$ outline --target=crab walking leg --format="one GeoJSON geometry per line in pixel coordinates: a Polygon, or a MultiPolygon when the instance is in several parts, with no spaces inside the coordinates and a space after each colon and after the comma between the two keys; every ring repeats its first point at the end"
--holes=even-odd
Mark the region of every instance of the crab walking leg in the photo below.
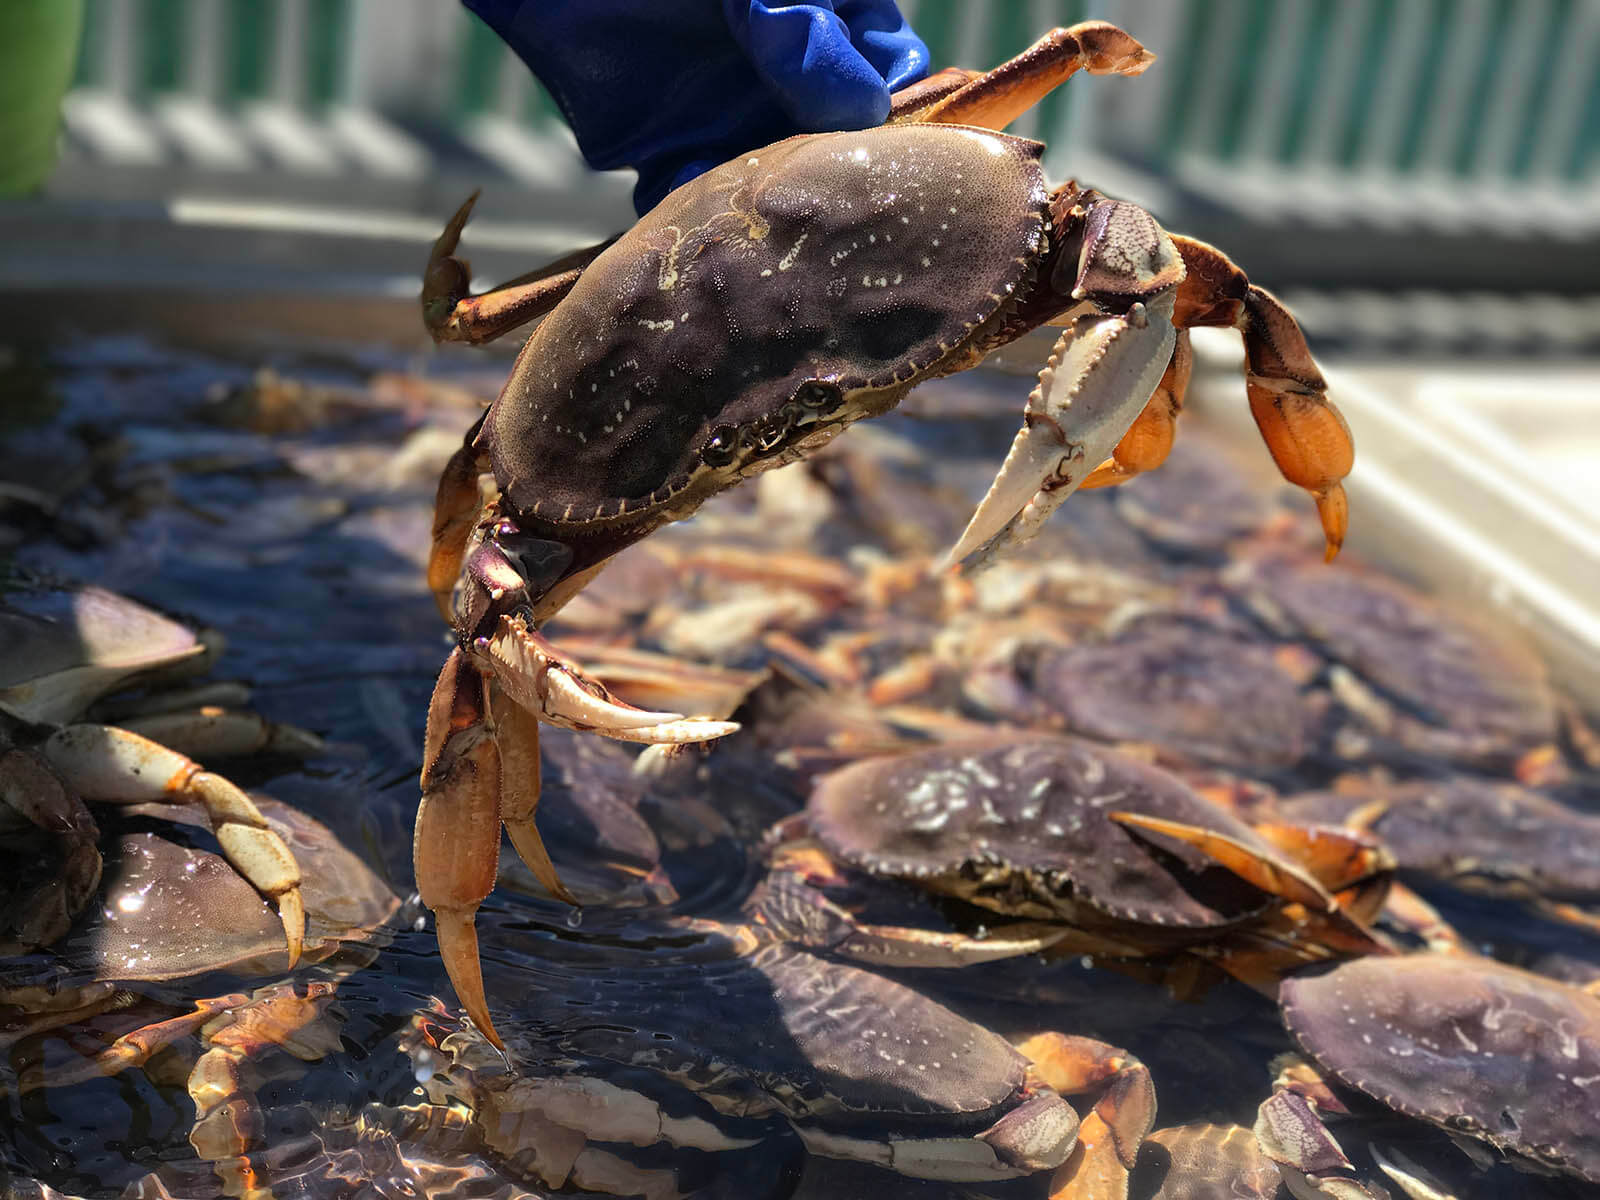
{"type": "Polygon", "coordinates": [[[1088,21],[1066,28],[1055,28],[1021,53],[930,104],[927,91],[917,94],[921,109],[906,105],[897,119],[917,122],[976,125],[1001,130],[1082,68],[1093,74],[1140,75],[1157,57],[1124,31],[1106,21],[1088,21]]]}
{"type": "Polygon", "coordinates": [[[305,922],[299,887],[299,868],[291,851],[244,791],[227,779],[207,771],[191,759],[163,745],[117,727],[82,724],[61,728],[43,743],[43,755],[68,787],[87,798],[126,803],[158,802],[202,805],[226,858],[262,895],[275,902],[285,931],[290,967],[297,963],[302,946],[305,922]]]}
{"type": "Polygon", "coordinates": [[[509,698],[545,722],[580,731],[592,731],[607,737],[650,744],[672,744],[710,741],[738,730],[737,723],[639,709],[618,699],[518,616],[505,616],[481,648],[500,686],[509,698]]]}
{"type": "Polygon", "coordinates": [[[1251,284],[1243,271],[1218,249],[1195,239],[1175,235],[1171,238],[1186,266],[1186,276],[1179,289],[1174,321],[1181,329],[1199,326],[1234,327],[1244,339],[1246,387],[1252,415],[1283,477],[1312,494],[1316,504],[1326,540],[1326,558],[1331,560],[1341,548],[1348,525],[1348,503],[1341,481],[1353,465],[1354,449],[1349,429],[1338,409],[1326,398],[1327,383],[1314,363],[1300,327],[1285,307],[1271,293],[1251,284]]]}
{"type": "Polygon", "coordinates": [[[984,71],[958,67],[948,67],[891,93],[891,109],[885,124],[893,124],[920,121],[922,113],[930,109],[937,103],[984,75],[984,71]]]}
{"type": "Polygon", "coordinates": [[[321,753],[327,748],[323,739],[307,730],[268,720],[256,713],[206,706],[193,711],[176,711],[128,719],[120,726],[192,757],[205,759],[243,757],[266,754],[306,757],[321,753]]]}
{"type": "Polygon", "coordinates": [[[1371,923],[1382,909],[1397,866],[1394,856],[1374,834],[1353,828],[1312,825],[1296,822],[1252,821],[1254,832],[1291,857],[1334,897],[1340,909],[1364,925],[1371,923]]]}
{"type": "Polygon", "coordinates": [[[241,992],[197,1000],[191,1012],[141,1027],[117,1038],[99,1052],[73,1065],[46,1070],[40,1065],[33,1065],[24,1070],[18,1082],[18,1090],[23,1093],[42,1088],[58,1088],[72,1086],[92,1079],[115,1076],[128,1069],[142,1066],[163,1049],[194,1033],[221,1013],[245,1003],[248,998],[241,992]]]}
{"type": "Polygon", "coordinates": [[[953,566],[992,541],[990,551],[1027,540],[1049,514],[1078,488],[1095,465],[1107,458],[1151,398],[1173,354],[1176,335],[1171,319],[1174,298],[1169,290],[1146,303],[1134,303],[1125,314],[1094,313],[1080,317],[1061,335],[1026,404],[1023,424],[997,476],[947,560],[953,566]]]}
{"type": "Polygon", "coordinates": [[[1434,906],[1405,884],[1395,880],[1388,889],[1383,906],[1383,915],[1389,922],[1406,930],[1423,941],[1429,952],[1472,956],[1477,954],[1465,937],[1452,926],[1434,906]]]}
{"type": "Polygon", "coordinates": [[[480,476],[488,465],[473,444],[484,422],[486,413],[467,431],[462,444],[452,455],[442,472],[436,493],[430,552],[426,579],[441,614],[447,622],[452,620],[452,599],[470,536],[479,516],[480,504],[480,476]]]}
{"type": "Polygon", "coordinates": [[[190,1072],[186,1085],[196,1111],[188,1140],[199,1158],[208,1162],[223,1184],[223,1195],[269,1200],[274,1194],[263,1185],[248,1154],[265,1141],[265,1117],[246,1064],[266,1050],[283,1051],[304,1062],[315,1062],[341,1049],[338,1025],[327,1014],[338,985],[332,980],[317,980],[302,984],[280,984],[260,989],[208,1022],[199,1035],[207,1047],[190,1072]]]}
{"type": "Polygon", "coordinates": [[[494,888],[500,838],[501,761],[490,721],[485,680],[458,648],[447,659],[432,696],[426,725],[421,799],[414,832],[414,870],[421,899],[434,914],[441,957],[456,992],[473,1023],[496,1048],[505,1051],[489,1017],[474,920],[478,907],[494,888]]]}
{"type": "Polygon", "coordinates": [[[586,266],[613,242],[614,238],[571,253],[547,265],[475,296],[469,294],[471,276],[469,263],[455,256],[461,234],[480,193],[475,190],[451,218],[432,247],[425,271],[421,298],[424,322],[435,341],[462,341],[480,345],[548,313],[573,288],[586,266]]]}
{"type": "Polygon", "coordinates": [[[1080,485],[1083,490],[1118,485],[1143,473],[1157,469],[1166,461],[1174,442],[1177,418],[1181,412],[1192,371],[1193,357],[1187,330],[1179,330],[1171,359],[1151,399],[1113,451],[1111,457],[1100,464],[1080,485]]]}

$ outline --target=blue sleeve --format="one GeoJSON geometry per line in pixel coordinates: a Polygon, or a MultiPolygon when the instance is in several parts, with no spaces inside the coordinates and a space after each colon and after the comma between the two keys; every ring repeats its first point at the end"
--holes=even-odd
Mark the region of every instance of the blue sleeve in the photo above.
{"type": "Polygon", "coordinates": [[[929,54],[890,0],[836,0],[832,3],[782,5],[750,0],[464,0],[523,60],[547,88],[571,126],[587,161],[598,170],[633,166],[640,174],[634,202],[642,214],[680,183],[739,154],[798,132],[873,126],[887,117],[890,91],[923,77],[929,54]]]}

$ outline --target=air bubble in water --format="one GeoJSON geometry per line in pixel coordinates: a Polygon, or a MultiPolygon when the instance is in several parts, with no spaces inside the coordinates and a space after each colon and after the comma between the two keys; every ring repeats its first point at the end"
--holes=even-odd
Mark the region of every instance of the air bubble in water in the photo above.
{"type": "Polygon", "coordinates": [[[418,1084],[425,1084],[435,1075],[434,1056],[430,1051],[424,1048],[415,1053],[413,1061],[413,1074],[418,1084]]]}

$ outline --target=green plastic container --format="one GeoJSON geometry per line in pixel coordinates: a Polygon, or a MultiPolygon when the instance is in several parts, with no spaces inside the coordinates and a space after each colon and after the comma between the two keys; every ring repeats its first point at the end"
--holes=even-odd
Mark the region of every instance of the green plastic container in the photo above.
{"type": "Polygon", "coordinates": [[[84,0],[6,0],[0,11],[0,194],[16,194],[36,189],[46,179],[55,160],[62,98],[72,78],[83,21],[84,0]]]}

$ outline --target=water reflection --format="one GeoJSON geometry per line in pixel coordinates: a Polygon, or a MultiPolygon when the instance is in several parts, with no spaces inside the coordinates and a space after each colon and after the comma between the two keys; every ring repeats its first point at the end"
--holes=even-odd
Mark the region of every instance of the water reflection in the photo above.
{"type": "MultiPolygon", "coordinates": [[[[1396,681],[1389,646],[1422,647],[1455,619],[1402,592],[1369,621],[1319,574],[1302,585],[1293,554],[1315,534],[1265,493],[1227,504],[1221,524],[1196,516],[1217,448],[1180,442],[1172,469],[1121,493],[1076,496],[1021,565],[1003,565],[957,596],[907,566],[952,540],[1014,431],[1015,382],[963,377],[916,411],[856,431],[810,466],[771,475],[633,550],[564,617],[571,632],[778,672],[738,740],[642,775],[629,747],[549,732],[540,828],[583,912],[551,902],[511,854],[479,921],[491,1008],[513,1051],[514,1073],[462,1028],[422,910],[404,905],[377,960],[353,950],[300,976],[338,983],[320,1056],[267,1048],[248,1069],[264,1118],[251,1162],[278,1195],[522,1195],[539,1186],[719,1196],[1042,1195],[1044,1181],[919,1183],[863,1163],[806,1153],[806,1142],[868,1155],[889,1139],[970,1138],[1018,1100],[1022,1068],[1002,1041],[1051,1027],[1098,1038],[1138,1055],[1156,1078],[1162,1124],[1252,1121],[1274,1056],[1291,1048],[1273,1004],[1238,984],[1222,984],[1183,1004],[1157,981],[1066,961],[1022,959],[967,969],[868,971],[779,940],[751,907],[763,874],[761,832],[800,808],[814,772],[894,741],[1000,719],[1151,743],[1161,760],[1301,789],[1467,769],[1518,777],[1592,808],[1594,763],[1557,722],[1541,669],[1521,654],[1463,640],[1396,681]],[[1154,705],[1132,705],[1142,725],[1105,726],[1125,693],[1148,699],[1172,653],[1197,658],[1211,639],[1252,645],[1247,660],[1298,706],[1290,750],[1275,745],[1265,764],[1227,727],[1237,709],[1176,696],[1153,722],[1154,705]],[[778,563],[785,550],[851,563],[851,589],[778,563]],[[736,602],[760,619],[695,626],[667,618],[736,602]],[[772,555],[765,577],[712,552],[730,546],[772,555]],[[1105,690],[1085,717],[1067,671],[1105,690]],[[659,1137],[642,1136],[620,1114],[656,1121],[659,1137]],[[793,701],[823,690],[827,712],[793,701]]],[[[309,761],[248,760],[235,777],[324,822],[400,899],[409,896],[421,718],[448,641],[422,583],[434,476],[473,414],[473,390],[430,385],[374,365],[304,364],[264,377],[249,364],[121,340],[62,346],[28,384],[41,396],[7,432],[0,532],[29,570],[103,583],[222,633],[221,674],[246,680],[265,715],[315,730],[332,750],[309,761]]],[[[136,1069],[67,1087],[7,1093],[0,1120],[0,1170],[72,1194],[215,1195],[218,1178],[191,1150],[188,1076],[201,1045],[190,1036],[136,1069]]],[[[1473,943],[1580,983],[1600,976],[1594,936],[1433,880],[1412,880],[1473,943]]],[[[58,1063],[127,1030],[126,1023],[7,1041],[9,1084],[41,1053],[58,1063]]],[[[273,972],[227,972],[144,993],[173,1006],[276,982],[273,972]]],[[[113,861],[106,880],[131,916],[140,895],[113,861]]],[[[178,848],[214,849],[204,831],[182,830],[178,848]]],[[[467,381],[483,396],[499,385],[486,375],[467,381]]]]}

